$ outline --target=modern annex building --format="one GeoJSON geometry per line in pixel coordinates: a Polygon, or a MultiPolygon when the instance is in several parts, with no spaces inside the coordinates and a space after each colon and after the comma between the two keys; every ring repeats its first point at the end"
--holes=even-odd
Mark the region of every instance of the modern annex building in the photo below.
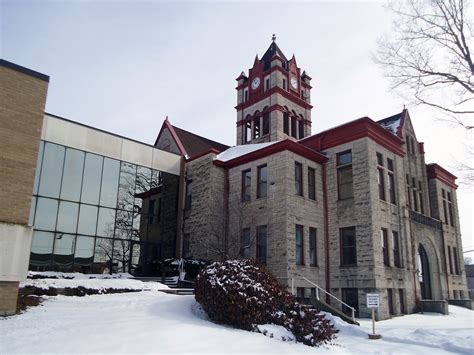
{"type": "MultiPolygon", "coordinates": [[[[0,211],[0,300],[13,300],[27,269],[91,272],[130,272],[137,275],[153,275],[160,260],[170,257],[216,260],[237,257],[255,258],[300,296],[313,297],[318,285],[355,308],[359,316],[368,316],[365,297],[366,293],[380,293],[382,302],[377,317],[382,318],[415,311],[419,300],[461,299],[467,297],[466,277],[462,263],[462,249],[457,206],[455,176],[436,164],[425,164],[423,143],[417,141],[408,110],[379,121],[365,117],[311,136],[311,77],[299,68],[294,57],[288,60],[274,41],[260,60],[256,56],[252,69],[237,78],[236,146],[230,147],[175,127],[166,118],[153,147],[148,145],[82,125],[44,112],[48,77],[8,62],[2,62],[2,111],[0,127],[1,198],[10,208],[0,211]]],[[[5,301],[1,313],[12,312],[5,301]]]]}

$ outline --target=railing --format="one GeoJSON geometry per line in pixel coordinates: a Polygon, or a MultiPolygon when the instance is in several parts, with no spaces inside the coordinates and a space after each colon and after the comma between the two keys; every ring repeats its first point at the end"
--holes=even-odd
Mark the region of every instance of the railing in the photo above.
{"type": "Polygon", "coordinates": [[[430,227],[435,229],[442,230],[442,222],[438,220],[424,215],[411,210],[409,210],[409,215],[410,219],[421,224],[423,224],[430,227]]]}
{"type": "Polygon", "coordinates": [[[307,282],[311,285],[315,287],[316,291],[316,296],[317,300],[320,300],[319,294],[319,290],[333,299],[351,310],[351,317],[354,322],[355,320],[355,308],[352,307],[332,294],[327,291],[316,284],[305,277],[292,277],[291,280],[291,293],[294,294],[294,281],[295,279],[299,279],[303,280],[307,282]]]}

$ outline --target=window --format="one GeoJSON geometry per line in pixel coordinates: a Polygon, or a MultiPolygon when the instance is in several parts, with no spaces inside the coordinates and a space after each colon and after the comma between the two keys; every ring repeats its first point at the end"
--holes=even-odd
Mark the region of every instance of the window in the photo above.
{"type": "Polygon", "coordinates": [[[393,298],[393,290],[391,289],[387,289],[388,300],[389,312],[390,315],[394,315],[395,314],[393,298]]]}
{"type": "Polygon", "coordinates": [[[395,266],[400,268],[401,266],[400,250],[400,246],[398,232],[394,231],[392,231],[392,240],[393,246],[394,264],[395,266]]]}
{"type": "Polygon", "coordinates": [[[385,200],[385,192],[384,171],[384,162],[383,155],[380,153],[376,153],[378,167],[377,168],[377,179],[379,195],[379,199],[386,201],[385,200]]]}
{"type": "Polygon", "coordinates": [[[260,127],[260,116],[258,116],[254,118],[254,123],[253,138],[256,139],[260,137],[261,136],[260,127]]]}
{"type": "Polygon", "coordinates": [[[268,90],[270,87],[270,80],[268,77],[265,81],[265,90],[268,90]]]}
{"type": "Polygon", "coordinates": [[[309,249],[310,255],[310,266],[317,266],[317,232],[316,228],[310,227],[309,230],[309,244],[310,251],[309,249]]]}
{"type": "Polygon", "coordinates": [[[149,200],[148,205],[148,224],[154,224],[155,222],[155,208],[156,200],[149,200]]]}
{"type": "Polygon", "coordinates": [[[353,185],[352,162],[352,155],[350,150],[343,152],[337,154],[337,171],[338,193],[338,199],[345,199],[353,197],[353,185]]]}
{"type": "Polygon", "coordinates": [[[282,86],[285,91],[287,87],[286,86],[286,79],[283,79],[282,86]]]}
{"type": "Polygon", "coordinates": [[[451,252],[451,248],[450,246],[446,247],[448,248],[448,254],[449,266],[449,270],[450,274],[453,274],[454,273],[453,270],[452,256],[451,252]]]}
{"type": "Polygon", "coordinates": [[[393,160],[387,158],[388,179],[388,183],[389,183],[388,189],[390,201],[390,203],[395,204],[396,204],[395,183],[394,171],[393,160]]]}
{"type": "Polygon", "coordinates": [[[262,135],[264,135],[269,134],[270,126],[270,114],[271,113],[267,112],[263,114],[263,128],[262,135]]]}
{"type": "Polygon", "coordinates": [[[251,254],[250,255],[251,239],[250,228],[246,228],[242,230],[242,241],[241,256],[244,258],[250,258],[251,254]]]}
{"type": "Polygon", "coordinates": [[[455,247],[453,247],[453,254],[454,260],[453,258],[454,264],[455,272],[458,276],[460,274],[460,270],[458,257],[457,248],[455,247]]]}
{"type": "Polygon", "coordinates": [[[244,90],[244,102],[248,100],[248,90],[244,90]]]}
{"type": "Polygon", "coordinates": [[[299,139],[305,138],[304,137],[304,122],[301,118],[298,122],[298,128],[299,132],[298,133],[299,139]]]}
{"type": "Polygon", "coordinates": [[[423,192],[422,185],[421,181],[418,181],[418,196],[420,211],[421,214],[424,214],[424,209],[423,196],[423,192]]]}
{"type": "Polygon", "coordinates": [[[295,191],[296,195],[303,196],[303,190],[302,171],[302,164],[295,162],[295,191]]]}
{"type": "Polygon", "coordinates": [[[251,197],[251,170],[249,169],[242,172],[241,200],[244,202],[246,201],[250,201],[251,197]]]}
{"type": "Polygon", "coordinates": [[[304,102],[306,98],[305,96],[304,91],[304,90],[301,90],[301,98],[304,102]]]}
{"type": "Polygon", "coordinates": [[[303,230],[303,226],[301,225],[296,224],[295,232],[296,246],[296,265],[304,265],[304,243],[303,230]]]}
{"type": "Polygon", "coordinates": [[[418,205],[417,192],[415,187],[413,187],[412,190],[413,206],[414,209],[417,213],[418,211],[418,205]]]}
{"type": "Polygon", "coordinates": [[[407,313],[405,305],[404,292],[403,288],[398,290],[399,292],[400,310],[402,314],[406,314],[407,313]]]}
{"type": "Polygon", "coordinates": [[[450,225],[454,227],[453,205],[452,203],[451,192],[448,191],[447,194],[447,201],[449,216],[450,225]]]}
{"type": "Polygon", "coordinates": [[[296,117],[291,117],[291,135],[292,137],[297,139],[297,121],[296,117]]]}
{"type": "Polygon", "coordinates": [[[340,228],[340,244],[341,252],[340,250],[341,258],[341,266],[354,266],[357,264],[356,241],[355,227],[350,227],[346,228],[340,228]]]}
{"type": "Polygon", "coordinates": [[[308,198],[314,200],[316,200],[316,195],[315,176],[315,169],[313,168],[308,167],[308,198]]]}
{"type": "MultiPolygon", "coordinates": [[[[359,317],[358,311],[359,307],[358,296],[358,289],[356,288],[342,288],[341,291],[342,298],[343,302],[344,302],[355,309],[355,317],[359,317]]],[[[352,310],[346,306],[344,305],[343,304],[342,309],[345,314],[349,316],[352,316],[352,310]]]]}
{"type": "Polygon", "coordinates": [[[257,194],[257,198],[267,197],[267,167],[268,166],[265,165],[258,167],[258,175],[257,194]]]}
{"type": "Polygon", "coordinates": [[[257,239],[256,258],[257,262],[264,264],[266,264],[267,256],[267,226],[265,225],[263,226],[258,226],[256,230],[257,234],[257,239]]]}
{"type": "Polygon", "coordinates": [[[382,245],[383,259],[384,265],[389,266],[390,266],[389,255],[388,240],[388,236],[387,229],[383,228],[381,230],[381,241],[382,245]]]}
{"type": "Polygon", "coordinates": [[[192,204],[192,180],[188,180],[186,183],[186,189],[185,206],[185,210],[189,210],[191,208],[192,204]]]}
{"type": "Polygon", "coordinates": [[[290,135],[289,134],[289,114],[288,112],[284,112],[283,115],[283,128],[284,134],[290,135]]]}
{"type": "Polygon", "coordinates": [[[384,173],[384,169],[379,167],[377,170],[378,172],[377,180],[378,184],[379,198],[380,199],[385,201],[385,192],[384,173]]]}
{"type": "Polygon", "coordinates": [[[296,292],[297,290],[297,294],[296,297],[301,299],[305,297],[305,288],[303,287],[297,287],[296,292]]]}
{"type": "Polygon", "coordinates": [[[247,120],[245,124],[245,142],[250,142],[251,140],[252,134],[251,136],[252,130],[252,125],[250,120],[247,120]]]}

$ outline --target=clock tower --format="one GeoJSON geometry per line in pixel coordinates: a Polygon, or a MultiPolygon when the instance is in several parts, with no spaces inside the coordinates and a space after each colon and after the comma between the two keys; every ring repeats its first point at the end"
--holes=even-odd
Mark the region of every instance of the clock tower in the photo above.
{"type": "Polygon", "coordinates": [[[249,71],[247,76],[243,71],[237,79],[237,134],[237,145],[268,142],[286,139],[298,140],[311,135],[311,110],[312,106],[310,103],[311,77],[298,67],[294,55],[289,61],[275,42],[275,35],[273,35],[272,43],[260,60],[256,55],[253,66],[249,71]]]}

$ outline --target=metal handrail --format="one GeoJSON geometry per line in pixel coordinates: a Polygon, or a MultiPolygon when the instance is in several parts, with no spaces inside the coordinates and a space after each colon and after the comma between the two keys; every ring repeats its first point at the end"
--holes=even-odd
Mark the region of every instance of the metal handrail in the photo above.
{"type": "Polygon", "coordinates": [[[319,301],[319,290],[323,291],[326,295],[330,296],[340,303],[342,304],[351,310],[352,314],[352,320],[355,321],[355,308],[350,306],[345,302],[342,300],[341,300],[335,296],[331,293],[330,293],[323,288],[317,285],[313,282],[309,280],[306,277],[302,277],[302,279],[309,283],[309,284],[314,286],[316,289],[316,297],[319,301]]]}
{"type": "MultiPolygon", "coordinates": [[[[352,307],[332,294],[327,291],[305,277],[298,277],[296,278],[292,277],[291,280],[291,290],[293,294],[294,292],[294,279],[300,279],[304,280],[316,288],[316,297],[319,301],[320,299],[319,294],[319,290],[331,297],[343,305],[350,309],[351,309],[352,319],[354,322],[355,320],[355,308],[352,307]]],[[[283,277],[283,279],[287,279],[289,278],[283,277]]]]}

